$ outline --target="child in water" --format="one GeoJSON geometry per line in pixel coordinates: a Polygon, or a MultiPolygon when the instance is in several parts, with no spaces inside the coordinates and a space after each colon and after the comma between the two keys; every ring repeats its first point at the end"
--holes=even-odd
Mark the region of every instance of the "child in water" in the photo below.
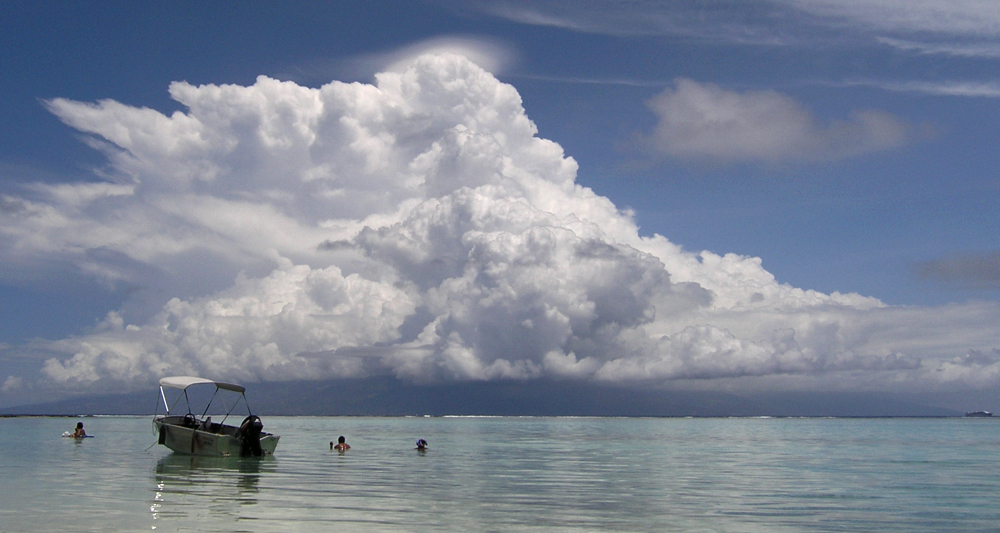
{"type": "Polygon", "coordinates": [[[82,438],[86,437],[86,433],[84,429],[84,426],[82,422],[78,422],[76,426],[75,430],[72,435],[73,438],[82,438]]]}

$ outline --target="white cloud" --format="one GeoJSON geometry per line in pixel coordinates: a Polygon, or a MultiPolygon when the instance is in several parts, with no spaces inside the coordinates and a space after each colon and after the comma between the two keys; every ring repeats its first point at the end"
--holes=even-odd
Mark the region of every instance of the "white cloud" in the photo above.
{"type": "Polygon", "coordinates": [[[988,253],[975,255],[956,255],[916,265],[916,272],[921,278],[947,283],[956,283],[962,286],[973,288],[995,288],[1000,287],[1000,251],[993,251],[988,253]]]}
{"type": "MultiPolygon", "coordinates": [[[[555,143],[538,137],[516,90],[458,54],[421,55],[405,67],[377,75],[375,85],[333,82],[315,89],[262,77],[251,87],[173,84],[170,93],[188,109],[170,116],[109,101],[90,104],[56,99],[49,108],[108,154],[107,182],[38,186],[0,201],[0,247],[6,271],[59,263],[111,282],[145,287],[128,304],[90,333],[24,348],[52,354],[41,371],[46,381],[66,387],[142,386],[165,374],[198,374],[242,381],[391,374],[413,381],[517,379],[652,380],[776,379],[788,376],[845,387],[922,386],[929,382],[984,382],[961,358],[1000,347],[995,304],[955,305],[944,309],[894,308],[858,294],[824,294],[779,283],[754,257],[685,252],[662,236],[640,237],[635,223],[608,200],[575,183],[577,164],[555,143]]],[[[850,151],[873,144],[893,122],[881,116],[820,130],[797,104],[775,93],[737,94],[686,82],[691,93],[744,119],[749,101],[771,106],[770,136],[781,137],[781,124],[792,122],[803,136],[850,151]]]]}
{"type": "Polygon", "coordinates": [[[877,87],[885,90],[903,92],[913,92],[932,95],[945,96],[954,96],[976,98],[1000,98],[1000,83],[992,82],[938,81],[934,82],[916,81],[859,81],[849,82],[845,85],[853,85],[877,87]]]}
{"type": "Polygon", "coordinates": [[[1000,38],[1000,11],[992,0],[953,0],[946,2],[934,0],[778,0],[778,2],[818,16],[851,21],[856,24],[882,31],[914,33],[935,33],[969,37],[1000,38]]]}
{"type": "Polygon", "coordinates": [[[712,84],[702,84],[688,79],[678,79],[674,88],[669,88],[651,100],[649,105],[659,118],[658,123],[648,141],[653,150],[673,157],[729,161],[763,161],[768,162],[834,159],[898,147],[910,140],[910,129],[907,124],[887,113],[873,110],[853,112],[849,120],[836,121],[822,126],[810,111],[792,98],[774,91],[731,92],[712,84]]]}
{"type": "Polygon", "coordinates": [[[755,44],[782,44],[785,40],[784,32],[773,28],[770,20],[780,5],[761,3],[750,6],[738,1],[718,1],[710,5],[703,2],[681,1],[661,2],[642,0],[582,0],[575,2],[562,2],[551,0],[513,0],[485,1],[463,1],[457,9],[474,9],[491,15],[525,24],[556,27],[579,32],[625,36],[648,35],[673,35],[693,39],[755,44]]]}
{"type": "Polygon", "coordinates": [[[833,28],[848,27],[874,36],[877,41],[904,51],[962,57],[978,57],[992,59],[1000,56],[1000,11],[992,0],[956,0],[945,2],[933,0],[778,0],[798,11],[816,17],[816,22],[833,28]]]}
{"type": "Polygon", "coordinates": [[[415,309],[408,292],[390,283],[367,280],[356,274],[344,276],[336,266],[319,269],[286,263],[265,278],[251,280],[239,275],[233,287],[219,294],[189,301],[173,298],[148,324],[127,326],[117,313],[110,313],[99,332],[82,339],[69,339],[55,345],[75,354],[67,361],[47,360],[44,372],[56,382],[93,382],[105,378],[128,382],[166,374],[189,373],[234,377],[245,381],[258,378],[285,379],[338,375],[346,370],[348,375],[364,372],[364,364],[349,357],[327,358],[308,355],[314,352],[334,351],[345,347],[368,346],[398,339],[397,329],[415,309]]]}
{"type": "Polygon", "coordinates": [[[953,42],[949,41],[937,42],[924,42],[888,37],[880,37],[876,39],[882,43],[904,51],[914,51],[921,54],[954,56],[958,57],[983,58],[1000,58],[1000,43],[991,41],[981,42],[953,42]]]}
{"type": "Polygon", "coordinates": [[[447,54],[459,54],[495,75],[501,75],[517,61],[517,53],[503,42],[482,37],[454,36],[441,36],[418,42],[388,53],[370,55],[356,60],[376,68],[380,71],[397,71],[406,70],[414,59],[422,55],[447,54]]]}
{"type": "Polygon", "coordinates": [[[957,0],[944,2],[937,0],[765,0],[754,2],[743,2],[736,0],[699,1],[591,0],[564,2],[553,0],[504,0],[476,1],[464,0],[457,9],[474,9],[491,15],[525,24],[557,27],[573,31],[623,36],[662,35],[705,41],[740,44],[781,46],[808,43],[851,40],[863,44],[878,42],[904,50],[957,56],[995,58],[1000,44],[1000,12],[992,0],[957,0]]]}
{"type": "Polygon", "coordinates": [[[22,389],[25,385],[25,380],[18,376],[8,376],[0,387],[0,392],[7,393],[11,393],[16,392],[22,389]]]}

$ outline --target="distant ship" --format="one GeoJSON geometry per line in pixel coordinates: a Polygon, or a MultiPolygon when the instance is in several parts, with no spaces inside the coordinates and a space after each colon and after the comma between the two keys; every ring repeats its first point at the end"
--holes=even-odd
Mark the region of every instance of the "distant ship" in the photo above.
{"type": "Polygon", "coordinates": [[[988,411],[972,411],[970,412],[966,412],[964,416],[967,417],[991,417],[994,415],[988,411]]]}

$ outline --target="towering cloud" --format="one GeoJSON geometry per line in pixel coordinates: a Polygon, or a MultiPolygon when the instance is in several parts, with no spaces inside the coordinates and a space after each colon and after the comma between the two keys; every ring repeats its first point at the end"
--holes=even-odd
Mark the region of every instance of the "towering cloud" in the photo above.
{"type": "MultiPolygon", "coordinates": [[[[999,370],[995,304],[956,305],[940,309],[895,308],[856,294],[823,294],[778,283],[757,258],[685,251],[661,236],[641,237],[632,219],[605,198],[575,183],[577,165],[556,143],[538,137],[517,92],[459,54],[424,54],[376,77],[375,85],[333,82],[316,89],[262,77],[252,86],[172,84],[170,94],[187,110],[169,115],[108,100],[90,104],[55,98],[47,103],[52,112],[108,154],[102,182],[35,186],[25,194],[0,200],[0,248],[10,269],[64,264],[113,284],[138,288],[132,301],[91,333],[34,346],[53,355],[44,362],[43,380],[65,386],[143,385],[164,374],[198,374],[245,381],[391,374],[413,382],[553,378],[614,381],[756,379],[830,387],[915,386],[953,381],[992,380],[999,370]]],[[[24,383],[21,376],[6,377],[5,389],[24,383]]]]}

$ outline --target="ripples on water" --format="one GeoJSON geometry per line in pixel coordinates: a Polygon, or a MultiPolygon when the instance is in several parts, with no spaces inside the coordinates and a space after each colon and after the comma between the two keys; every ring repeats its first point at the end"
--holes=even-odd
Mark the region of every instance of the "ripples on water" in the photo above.
{"type": "Polygon", "coordinates": [[[260,459],[212,459],[171,454],[155,442],[149,418],[84,418],[92,438],[81,442],[58,437],[77,422],[66,418],[0,419],[0,472],[4,486],[0,502],[0,531],[331,531],[733,531],[881,531],[998,531],[1000,482],[996,460],[998,427],[993,420],[931,419],[620,419],[598,418],[347,418],[265,417],[266,430],[283,435],[275,457],[260,459]],[[329,450],[329,442],[343,433],[353,448],[344,454],[329,450]],[[422,436],[431,443],[426,454],[414,450],[414,441],[422,436]]]}

